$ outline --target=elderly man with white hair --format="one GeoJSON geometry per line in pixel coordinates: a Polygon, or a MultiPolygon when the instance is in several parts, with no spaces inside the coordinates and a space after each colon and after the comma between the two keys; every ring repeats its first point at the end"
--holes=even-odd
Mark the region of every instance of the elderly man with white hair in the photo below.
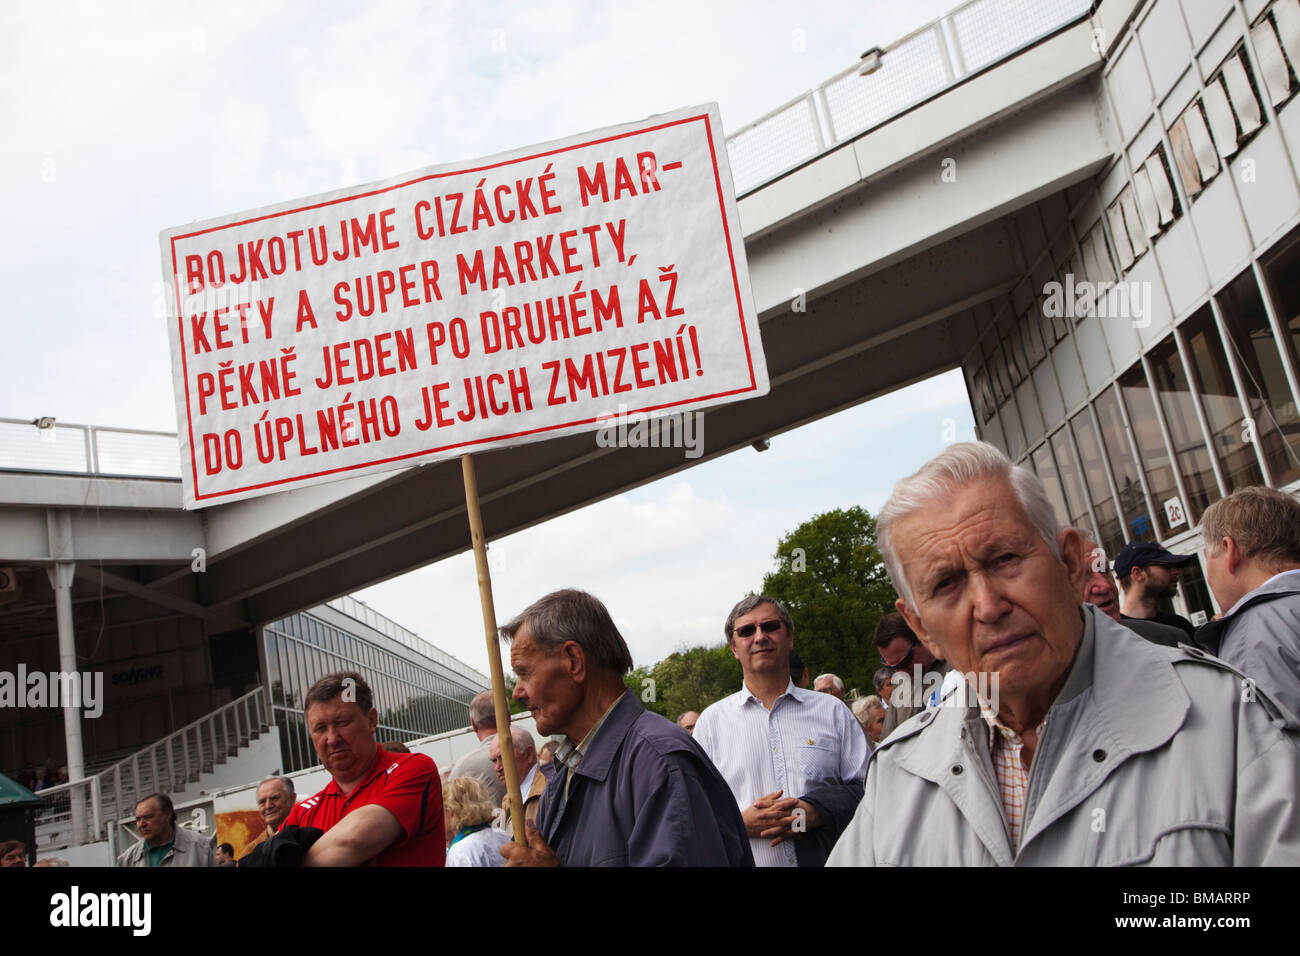
{"type": "Polygon", "coordinates": [[[897,486],[878,517],[878,540],[902,613],[923,644],[958,670],[979,694],[955,694],[904,723],[873,753],[860,806],[827,865],[1203,865],[1300,864],[1300,739],[1287,728],[1285,714],[1263,694],[1242,695],[1239,676],[1227,664],[1193,648],[1169,648],[1133,639],[1132,633],[1080,599],[1090,567],[1077,531],[1059,528],[1041,481],[988,443],[953,444],[897,486]]]}
{"type": "MultiPolygon", "coordinates": [[[[510,733],[526,821],[535,822],[546,781],[544,775],[538,772],[539,768],[533,735],[523,726],[511,724],[510,733]]],[[[499,734],[491,739],[490,757],[498,779],[506,786],[506,781],[499,734]]],[[[504,812],[504,830],[511,832],[511,812],[509,794],[502,798],[501,808],[504,812]]]]}

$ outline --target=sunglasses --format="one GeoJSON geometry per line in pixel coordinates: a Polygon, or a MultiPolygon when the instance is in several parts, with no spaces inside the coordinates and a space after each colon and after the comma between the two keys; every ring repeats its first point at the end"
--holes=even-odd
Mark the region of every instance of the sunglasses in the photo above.
{"type": "Polygon", "coordinates": [[[761,627],[761,630],[765,633],[772,633],[778,630],[782,627],[782,623],[778,620],[769,620],[761,623],[761,625],[747,624],[734,629],[735,635],[744,638],[748,638],[754,635],[757,629],[761,627]]]}

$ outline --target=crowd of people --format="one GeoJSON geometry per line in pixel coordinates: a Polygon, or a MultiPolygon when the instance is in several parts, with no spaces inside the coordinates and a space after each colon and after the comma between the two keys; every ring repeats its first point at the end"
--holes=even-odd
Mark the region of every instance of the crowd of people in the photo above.
{"type": "MultiPolygon", "coordinates": [[[[1058,525],[1042,482],[989,444],[953,445],[897,486],[876,520],[880,550],[899,599],[873,635],[884,666],[874,675],[875,694],[847,702],[844,682],[832,673],[813,678],[793,650],[798,626],[781,602],[761,594],[744,597],[726,615],[722,630],[744,676],[738,691],[674,722],[648,711],[623,681],[633,665],[628,647],[603,602],[577,589],[549,593],[501,628],[517,680],[513,695],[533,714],[544,748],[520,725],[498,729],[489,691],[472,701],[468,716],[480,745],[441,774],[430,757],[377,741],[377,712],[364,674],[338,672],[316,682],[306,697],[305,721],[330,783],[305,800],[283,776],[262,781],[256,796],[266,830],[243,851],[239,866],[467,866],[1215,865],[1300,864],[1300,501],[1270,488],[1247,488],[1214,503],[1203,516],[1208,583],[1224,613],[1200,628],[1161,609],[1189,558],[1146,542],[1129,543],[1111,563],[1085,532],[1058,525]],[[507,733],[517,770],[526,841],[514,843],[501,747],[507,733]]],[[[135,807],[141,838],[119,861],[130,866],[214,865],[208,843],[178,827],[168,797],[156,793],[135,807]]],[[[234,865],[233,849],[221,846],[221,861],[234,865]]]]}

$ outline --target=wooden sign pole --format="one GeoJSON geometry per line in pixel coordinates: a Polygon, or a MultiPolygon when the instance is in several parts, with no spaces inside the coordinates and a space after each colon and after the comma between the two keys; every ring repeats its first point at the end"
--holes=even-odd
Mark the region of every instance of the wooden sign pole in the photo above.
{"type": "Polygon", "coordinates": [[[461,459],[468,517],[477,572],[478,585],[488,653],[498,735],[498,744],[502,759],[511,814],[514,842],[526,845],[524,810],[510,729],[510,713],[505,691],[505,684],[483,527],[479,505],[475,466],[472,455],[464,454],[461,459]]]}

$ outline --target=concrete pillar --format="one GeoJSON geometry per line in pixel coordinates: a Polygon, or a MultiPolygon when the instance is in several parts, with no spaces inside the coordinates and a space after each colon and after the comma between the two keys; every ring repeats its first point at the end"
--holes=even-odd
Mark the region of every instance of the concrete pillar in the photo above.
{"type": "MultiPolygon", "coordinates": [[[[72,556],[71,526],[69,513],[50,511],[47,515],[51,557],[56,559],[54,565],[46,568],[55,599],[60,665],[60,671],[66,674],[79,674],[71,600],[71,586],[74,578],[75,562],[66,559],[72,556]]],[[[63,713],[69,782],[81,781],[85,775],[80,706],[83,701],[64,699],[60,701],[63,713]]],[[[70,794],[74,838],[78,844],[84,844],[89,839],[87,791],[83,788],[73,788],[70,794]]]]}

